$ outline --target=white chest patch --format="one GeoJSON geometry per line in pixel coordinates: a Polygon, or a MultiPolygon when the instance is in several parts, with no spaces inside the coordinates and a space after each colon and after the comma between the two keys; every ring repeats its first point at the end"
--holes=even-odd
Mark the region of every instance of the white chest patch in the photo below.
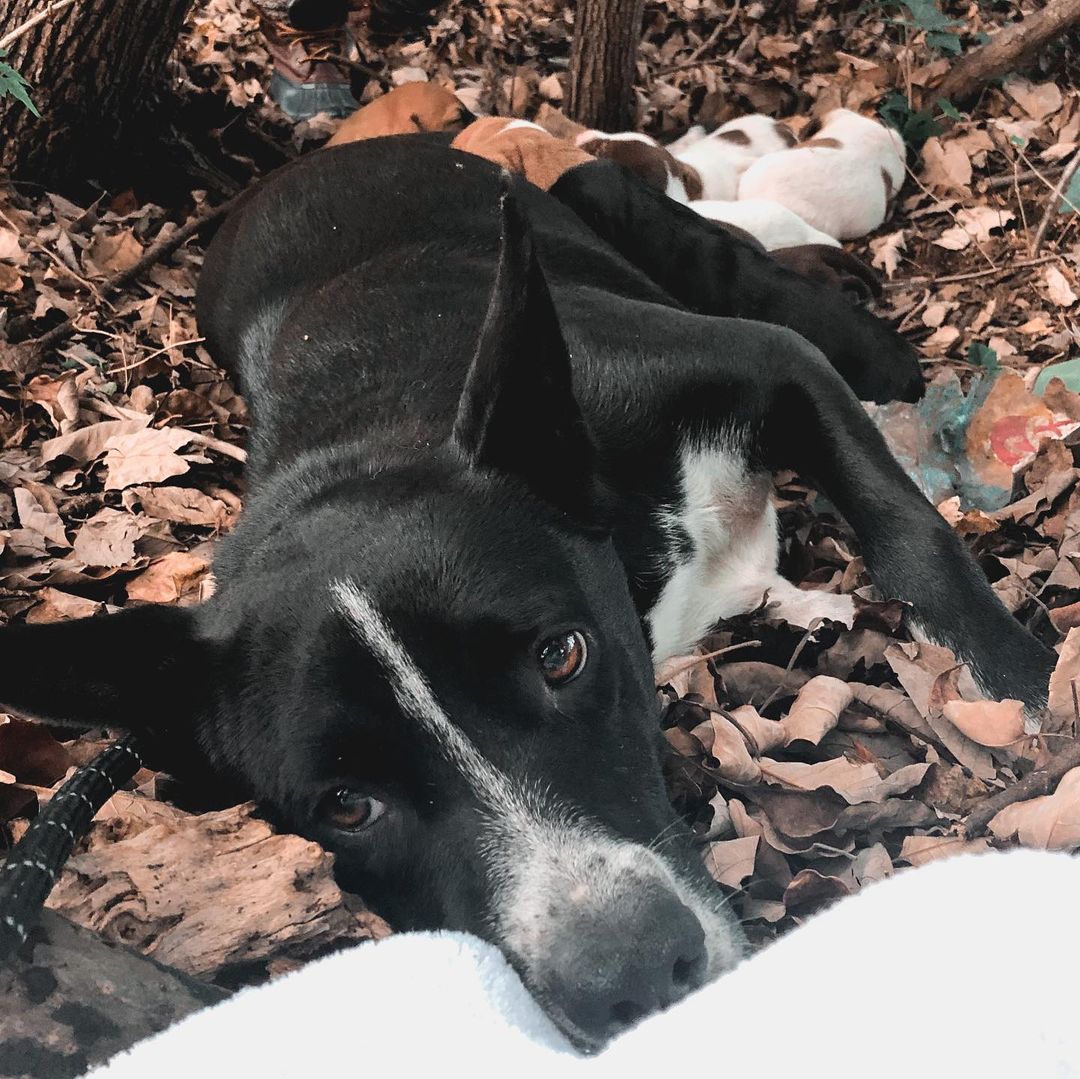
{"type": "Polygon", "coordinates": [[[798,589],[777,573],[779,549],[776,511],[771,501],[772,483],[769,474],[752,469],[742,449],[720,443],[685,446],[681,462],[682,505],[661,511],[661,523],[670,538],[667,568],[670,574],[647,619],[653,642],[654,663],[689,652],[718,621],[757,609],[767,595],[777,614],[793,625],[806,627],[816,618],[830,618],[850,625],[854,614],[852,597],[798,589]]]}

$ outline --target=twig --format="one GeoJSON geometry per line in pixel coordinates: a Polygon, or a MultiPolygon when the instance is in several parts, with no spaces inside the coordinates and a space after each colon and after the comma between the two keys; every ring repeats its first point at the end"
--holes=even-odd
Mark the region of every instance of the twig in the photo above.
{"type": "Polygon", "coordinates": [[[941,284],[958,282],[1001,274],[1007,274],[1021,269],[1034,267],[1061,260],[1061,255],[1047,255],[1039,258],[1014,262],[997,267],[971,272],[940,277],[932,276],[922,276],[884,283],[885,290],[894,290],[926,284],[941,284]]]}
{"type": "MultiPolygon", "coordinates": [[[[1023,183],[1037,179],[1044,179],[1043,173],[1033,168],[1012,175],[993,177],[986,182],[986,191],[998,190],[1013,186],[1014,182],[1023,183]]],[[[1051,174],[1058,171],[1058,167],[1050,167],[1045,172],[1051,174]]]]}
{"type": "Polygon", "coordinates": [[[776,698],[787,683],[787,676],[791,674],[801,654],[824,619],[820,617],[811,618],[810,623],[792,654],[786,667],[782,679],[765,700],[758,708],[758,712],[763,712],[768,705],[776,698]]]}
{"type": "Polygon", "coordinates": [[[247,461],[247,454],[245,450],[222,440],[197,432],[185,428],[185,432],[191,436],[191,440],[222,455],[242,463],[247,461]]]}
{"type": "Polygon", "coordinates": [[[693,656],[676,666],[663,672],[666,678],[672,678],[700,664],[725,654],[738,650],[749,648],[759,647],[762,642],[757,640],[749,640],[744,642],[733,644],[708,653],[693,656]]]}
{"type": "Polygon", "coordinates": [[[715,44],[723,31],[729,28],[738,16],[742,0],[735,0],[732,10],[724,22],[718,22],[709,37],[699,44],[686,59],[658,70],[655,74],[658,78],[698,64],[701,56],[715,44]]]}
{"type": "Polygon", "coordinates": [[[1074,212],[1080,212],[1080,208],[1064,195],[1073,177],[1080,168],[1080,151],[1077,151],[1064,169],[1061,177],[1051,193],[1033,243],[1032,254],[1037,255],[1044,240],[1051,221],[1057,214],[1060,203],[1064,200],[1074,212]]]}
{"type": "Polygon", "coordinates": [[[1080,765],[1080,741],[1074,740],[1052,757],[1044,768],[1035,770],[1022,780],[1013,784],[982,802],[967,818],[964,825],[965,838],[971,839],[983,834],[996,814],[1009,805],[1051,793],[1065,774],[1080,765]]]}
{"type": "Polygon", "coordinates": [[[15,28],[0,39],[0,50],[4,50],[16,40],[35,26],[49,18],[54,14],[73,5],[77,0],[53,0],[46,9],[36,14],[15,28]]]}
{"type": "MultiPolygon", "coordinates": [[[[115,294],[163,258],[171,254],[203,227],[228,213],[237,201],[235,197],[186,223],[166,237],[156,240],[132,266],[110,277],[101,289],[101,295],[103,299],[115,294]]],[[[76,319],[86,314],[89,308],[82,308],[77,314],[54,327],[39,337],[21,343],[16,347],[34,359],[38,359],[43,352],[67,340],[78,328],[75,324],[76,319]]]]}

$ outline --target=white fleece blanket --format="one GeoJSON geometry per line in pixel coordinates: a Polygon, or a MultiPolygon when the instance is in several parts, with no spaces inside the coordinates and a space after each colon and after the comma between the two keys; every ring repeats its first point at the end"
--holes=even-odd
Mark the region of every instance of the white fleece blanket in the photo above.
{"type": "Polygon", "coordinates": [[[829,1079],[956,1076],[1002,1079],[1080,1076],[1080,861],[1061,854],[1016,852],[963,857],[910,870],[836,905],[666,1013],[650,1018],[592,1058],[580,1058],[542,1013],[498,951],[475,938],[456,933],[404,934],[339,953],[186,1019],[90,1073],[97,1079],[198,1079],[407,1076],[420,1075],[620,1077],[646,1075],[822,1075],[829,1079]]]}

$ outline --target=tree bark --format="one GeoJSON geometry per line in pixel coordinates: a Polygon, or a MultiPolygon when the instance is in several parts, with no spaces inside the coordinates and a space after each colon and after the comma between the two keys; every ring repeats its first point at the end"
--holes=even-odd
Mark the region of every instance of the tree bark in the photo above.
{"type": "Polygon", "coordinates": [[[142,1039],[165,1028],[194,1011],[223,999],[228,993],[104,941],[91,932],[77,927],[47,911],[17,955],[0,968],[0,1076],[4,1079],[70,1079],[142,1039]]]}
{"type": "Polygon", "coordinates": [[[634,90],[637,57],[642,28],[644,0],[577,0],[569,73],[568,111],[571,118],[587,127],[612,132],[632,129],[636,126],[637,112],[634,90]]]}
{"type": "MultiPolygon", "coordinates": [[[[0,166],[19,178],[54,183],[78,174],[93,175],[147,111],[156,84],[163,76],[168,55],[173,48],[192,0],[78,0],[20,34],[10,45],[7,60],[30,84],[30,94],[41,115],[40,119],[11,97],[0,99],[0,166]]],[[[49,7],[48,0],[5,0],[0,5],[0,40],[49,7]]]]}

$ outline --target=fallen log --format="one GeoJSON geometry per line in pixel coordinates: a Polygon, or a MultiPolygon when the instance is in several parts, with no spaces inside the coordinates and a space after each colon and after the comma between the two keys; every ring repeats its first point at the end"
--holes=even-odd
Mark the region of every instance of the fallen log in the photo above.
{"type": "Polygon", "coordinates": [[[224,998],[229,993],[107,942],[47,910],[18,951],[0,969],[0,1079],[70,1079],[140,1040],[163,1029],[192,1012],[224,998]]]}
{"type": "Polygon", "coordinates": [[[1048,0],[1045,6],[993,35],[988,42],[963,56],[953,65],[943,81],[935,91],[935,96],[957,103],[972,97],[990,80],[1018,69],[1023,62],[1041,48],[1063,35],[1080,21],[1080,0],[1048,0]]]}
{"type": "Polygon", "coordinates": [[[212,813],[193,815],[120,791],[100,813],[90,837],[90,851],[71,858],[47,901],[49,907],[108,940],[125,945],[185,973],[228,985],[260,980],[338,948],[388,933],[388,927],[371,912],[355,909],[333,880],[333,857],[315,844],[296,836],[275,833],[250,804],[212,813]],[[120,841],[98,843],[95,834],[123,827],[120,841]]]}

